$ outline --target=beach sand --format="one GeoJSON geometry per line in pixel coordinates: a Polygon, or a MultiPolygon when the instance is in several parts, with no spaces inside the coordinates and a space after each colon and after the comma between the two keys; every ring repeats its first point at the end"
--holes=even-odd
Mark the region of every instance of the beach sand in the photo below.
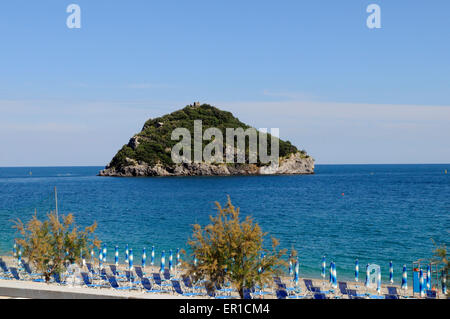
{"type": "MultiPolygon", "coordinates": [[[[0,280],[0,292],[2,288],[9,288],[24,289],[33,292],[45,291],[56,296],[55,293],[61,293],[59,297],[64,298],[65,293],[75,294],[80,299],[84,295],[88,298],[117,298],[162,299],[183,299],[187,298],[208,299],[210,298],[205,296],[191,297],[187,297],[172,293],[147,293],[142,290],[133,291],[117,290],[110,288],[94,288],[84,287],[77,285],[60,285],[53,283],[48,284],[46,283],[34,282],[27,280],[22,281],[14,280],[0,280]]],[[[307,290],[303,279],[311,279],[314,287],[319,287],[323,292],[332,289],[327,279],[309,278],[300,277],[299,286],[301,290],[300,294],[304,294],[307,290]]],[[[364,286],[364,282],[357,282],[347,281],[348,288],[357,290],[361,294],[367,293],[373,295],[377,295],[376,289],[368,289],[364,286]]],[[[392,284],[382,284],[380,296],[387,294],[387,286],[396,286],[400,296],[413,296],[411,282],[407,290],[402,290],[399,285],[392,284]]],[[[160,271],[158,266],[146,266],[144,271],[147,276],[160,271]]],[[[294,287],[293,277],[281,276],[282,282],[288,287],[294,287]]],[[[276,298],[276,294],[272,288],[267,288],[263,290],[272,293],[261,296],[265,299],[271,299],[276,298]]],[[[2,259],[6,262],[8,266],[13,266],[18,263],[10,256],[3,256],[2,259]]],[[[345,299],[349,297],[341,294],[338,287],[330,295],[335,298],[341,298],[345,299]]],[[[178,268],[175,272],[177,276],[183,273],[183,269],[178,268]]],[[[120,264],[118,268],[122,271],[127,269],[126,265],[120,264]]],[[[446,298],[441,293],[437,293],[439,298],[446,298]]],[[[110,273],[109,265],[106,272],[110,273]]],[[[237,297],[237,292],[231,295],[237,297]]],[[[6,296],[0,297],[1,298],[9,298],[6,296]]],[[[415,297],[419,297],[416,292],[415,297]]],[[[33,294],[28,294],[33,297],[33,294]]],[[[87,269],[82,270],[87,271],[87,269]]],[[[39,296],[39,294],[34,295],[39,296]]]]}

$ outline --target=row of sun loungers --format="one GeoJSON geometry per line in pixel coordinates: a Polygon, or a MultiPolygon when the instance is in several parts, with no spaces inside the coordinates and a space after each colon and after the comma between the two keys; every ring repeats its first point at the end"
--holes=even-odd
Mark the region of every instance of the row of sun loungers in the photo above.
{"type": "MultiPolygon", "coordinates": [[[[176,276],[167,269],[161,274],[157,272],[147,275],[141,267],[136,266],[133,271],[127,270],[119,271],[115,265],[109,265],[109,272],[106,268],[96,269],[92,264],[86,263],[86,271],[80,272],[82,283],[85,287],[100,289],[106,289],[140,291],[147,293],[175,293],[186,297],[205,296],[217,299],[239,298],[237,292],[229,286],[222,287],[217,285],[211,288],[204,280],[194,284],[189,276],[176,276]]],[[[255,287],[251,289],[244,288],[244,299],[262,298],[266,295],[271,295],[279,299],[300,299],[304,298],[315,299],[341,298],[346,297],[350,299],[399,299],[400,295],[396,287],[387,287],[387,294],[381,295],[374,295],[360,292],[356,289],[349,289],[347,282],[339,282],[337,290],[324,290],[314,285],[312,280],[306,279],[302,280],[307,290],[303,291],[300,287],[289,287],[278,277],[274,277],[274,287],[273,291],[267,287],[255,287]]],[[[29,280],[36,282],[43,282],[42,274],[34,273],[29,264],[23,261],[20,270],[16,267],[8,267],[0,257],[0,279],[29,280]]],[[[59,285],[68,285],[59,274],[54,274],[51,281],[59,285]]],[[[429,290],[426,298],[436,299],[436,292],[429,290]]]]}

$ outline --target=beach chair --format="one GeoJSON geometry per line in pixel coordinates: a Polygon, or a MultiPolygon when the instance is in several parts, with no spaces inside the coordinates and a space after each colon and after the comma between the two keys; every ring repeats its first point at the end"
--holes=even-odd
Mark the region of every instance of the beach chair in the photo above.
{"type": "Polygon", "coordinates": [[[223,295],[231,295],[231,292],[235,291],[231,288],[224,288],[218,284],[215,284],[215,291],[216,291],[223,295]]]}
{"type": "Polygon", "coordinates": [[[135,268],[135,272],[137,276],[141,279],[143,279],[145,276],[143,270],[140,266],[136,266],[135,268]]]}
{"type": "Polygon", "coordinates": [[[167,280],[171,280],[172,276],[171,277],[170,271],[167,267],[166,269],[164,269],[163,275],[166,281],[167,280]]]}
{"type": "Polygon", "coordinates": [[[308,295],[321,294],[327,294],[333,291],[330,290],[324,291],[323,291],[318,287],[313,286],[312,280],[306,279],[304,279],[305,287],[306,285],[307,293],[308,295]]]}
{"type": "Polygon", "coordinates": [[[435,290],[426,290],[426,299],[435,299],[437,298],[437,294],[435,290]]]}
{"type": "Polygon", "coordinates": [[[0,263],[0,268],[2,271],[4,275],[5,276],[0,277],[0,279],[9,280],[11,280],[11,273],[6,264],[2,260],[0,263]]]}
{"type": "Polygon", "coordinates": [[[121,275],[117,269],[118,268],[114,265],[109,265],[111,272],[114,276],[119,277],[124,275],[121,275]]]}
{"type": "Polygon", "coordinates": [[[152,285],[149,279],[144,277],[141,281],[141,284],[145,292],[152,293],[169,293],[169,291],[167,290],[153,289],[152,285]]]}
{"type": "Polygon", "coordinates": [[[88,287],[97,288],[104,288],[108,287],[107,285],[103,284],[93,284],[91,278],[90,278],[88,273],[84,272],[81,272],[81,276],[83,281],[83,284],[88,287]]]}
{"type": "Polygon", "coordinates": [[[164,287],[169,287],[172,285],[165,283],[164,284],[160,274],[158,273],[153,273],[153,279],[156,285],[160,287],[162,289],[164,287]]]}
{"type": "Polygon", "coordinates": [[[313,298],[314,299],[327,299],[326,295],[323,293],[314,293],[313,298]]]}
{"type": "Polygon", "coordinates": [[[180,282],[177,280],[173,280],[171,281],[173,289],[175,292],[184,296],[197,296],[201,295],[200,293],[196,293],[192,292],[193,293],[188,292],[184,292],[182,289],[180,282]]]}
{"type": "Polygon", "coordinates": [[[313,280],[305,279],[303,280],[306,287],[307,291],[315,293],[317,289],[316,288],[318,287],[314,287],[312,281],[313,280]]]}
{"type": "Polygon", "coordinates": [[[12,279],[19,280],[24,280],[24,279],[20,277],[19,273],[17,268],[13,267],[11,267],[10,269],[9,267],[12,277],[14,278],[12,279]]]}
{"type": "Polygon", "coordinates": [[[125,276],[127,281],[131,283],[133,283],[135,278],[135,276],[134,276],[132,271],[126,270],[125,271],[125,276]]]}
{"type": "Polygon", "coordinates": [[[286,299],[288,295],[287,291],[284,289],[277,289],[276,291],[276,295],[277,299],[286,299]]]}
{"type": "Polygon", "coordinates": [[[248,288],[244,288],[243,291],[243,299],[253,299],[251,294],[252,290],[248,288]]]}
{"type": "Polygon", "coordinates": [[[398,295],[394,295],[387,294],[383,295],[385,296],[385,299],[399,299],[398,295]]]}
{"type": "Polygon", "coordinates": [[[352,289],[347,289],[347,294],[349,297],[349,299],[364,299],[365,295],[359,294],[358,294],[356,290],[352,289]]]}
{"type": "Polygon", "coordinates": [[[54,282],[60,285],[66,285],[66,284],[61,278],[60,274],[58,273],[53,273],[52,275],[54,282]]]}
{"type": "Polygon", "coordinates": [[[388,295],[396,295],[398,298],[400,294],[398,293],[397,289],[398,288],[393,286],[389,286],[387,287],[388,295]]]}
{"type": "Polygon", "coordinates": [[[348,287],[346,282],[339,282],[338,285],[339,291],[340,289],[341,294],[346,295],[347,293],[348,287]]]}
{"type": "Polygon", "coordinates": [[[193,285],[191,280],[189,276],[182,276],[182,278],[184,286],[193,292],[196,290],[201,290],[205,287],[199,286],[195,286],[193,285]]]}
{"type": "Polygon", "coordinates": [[[86,266],[88,270],[92,275],[97,276],[98,274],[95,270],[92,264],[90,263],[86,263],[86,266]]]}
{"type": "Polygon", "coordinates": [[[24,269],[29,277],[35,282],[44,282],[46,281],[42,278],[35,278],[43,275],[38,273],[33,273],[29,264],[25,262],[23,262],[23,265],[24,269]]]}
{"type": "Polygon", "coordinates": [[[120,286],[115,277],[113,276],[107,275],[107,277],[109,284],[113,289],[120,290],[128,290],[137,289],[136,287],[130,286],[120,286]]]}
{"type": "Polygon", "coordinates": [[[103,282],[108,282],[108,279],[106,269],[102,268],[104,269],[101,269],[99,275],[101,280],[105,281],[103,282]]]}

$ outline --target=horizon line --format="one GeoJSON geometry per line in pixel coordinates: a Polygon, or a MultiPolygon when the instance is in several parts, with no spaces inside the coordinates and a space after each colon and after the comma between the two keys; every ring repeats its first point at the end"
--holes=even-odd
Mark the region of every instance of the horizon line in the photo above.
{"type": "MultiPolygon", "coordinates": [[[[315,163],[315,166],[320,165],[376,165],[450,165],[450,161],[449,163],[440,162],[442,163],[315,163]]],[[[86,167],[84,168],[91,167],[106,167],[106,165],[50,165],[34,166],[22,165],[20,166],[0,166],[0,168],[67,168],[72,167],[81,168],[86,167]]]]}

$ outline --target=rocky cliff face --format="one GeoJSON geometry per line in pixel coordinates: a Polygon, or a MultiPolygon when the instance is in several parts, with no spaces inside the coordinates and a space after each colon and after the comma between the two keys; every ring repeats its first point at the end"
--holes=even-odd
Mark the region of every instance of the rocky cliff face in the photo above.
{"type": "Polygon", "coordinates": [[[191,163],[178,164],[168,167],[158,164],[151,166],[145,163],[139,163],[131,159],[127,159],[129,164],[118,169],[114,167],[107,167],[98,174],[102,176],[129,177],[162,176],[216,176],[239,175],[267,175],[290,174],[314,174],[314,159],[310,157],[304,157],[301,153],[292,154],[286,158],[280,158],[279,165],[263,166],[259,167],[254,164],[227,165],[227,164],[191,163]]]}

